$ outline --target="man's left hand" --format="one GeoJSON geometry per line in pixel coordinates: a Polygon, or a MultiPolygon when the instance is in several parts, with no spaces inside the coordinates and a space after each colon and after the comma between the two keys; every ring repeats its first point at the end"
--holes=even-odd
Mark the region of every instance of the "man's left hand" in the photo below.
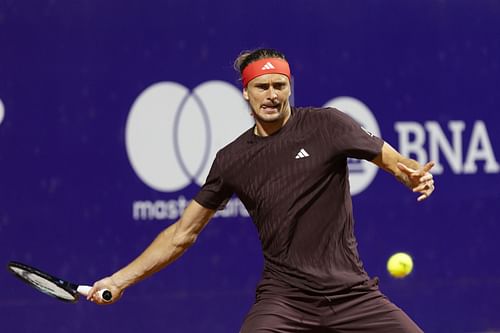
{"type": "Polygon", "coordinates": [[[408,167],[401,163],[397,163],[398,168],[408,177],[409,184],[408,185],[413,192],[417,192],[422,194],[416,199],[419,201],[425,200],[427,198],[432,194],[435,188],[434,184],[433,175],[429,172],[435,164],[433,161],[427,163],[422,167],[416,170],[408,167]]]}

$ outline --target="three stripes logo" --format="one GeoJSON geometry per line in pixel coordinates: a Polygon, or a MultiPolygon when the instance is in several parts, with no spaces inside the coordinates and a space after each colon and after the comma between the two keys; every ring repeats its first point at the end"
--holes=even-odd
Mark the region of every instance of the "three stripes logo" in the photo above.
{"type": "Polygon", "coordinates": [[[310,156],[304,148],[300,148],[302,149],[296,154],[295,159],[299,159],[308,157],[310,156]]]}
{"type": "Polygon", "coordinates": [[[262,70],[268,70],[275,69],[275,68],[271,62],[267,62],[261,69],[262,70]]]}

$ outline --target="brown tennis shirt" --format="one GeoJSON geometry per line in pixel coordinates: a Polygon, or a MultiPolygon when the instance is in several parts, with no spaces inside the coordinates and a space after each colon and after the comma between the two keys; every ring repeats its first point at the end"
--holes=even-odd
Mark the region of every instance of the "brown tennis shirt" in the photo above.
{"type": "Polygon", "coordinates": [[[205,208],[220,209],[233,194],[237,195],[248,210],[258,231],[265,259],[264,278],[316,293],[334,293],[367,280],[367,275],[359,258],[356,241],[353,230],[353,218],[348,176],[347,157],[371,160],[381,152],[383,140],[367,132],[354,120],[342,112],[332,108],[292,108],[291,117],[282,129],[268,137],[258,137],[250,129],[218,152],[206,181],[194,199],[205,208]]]}

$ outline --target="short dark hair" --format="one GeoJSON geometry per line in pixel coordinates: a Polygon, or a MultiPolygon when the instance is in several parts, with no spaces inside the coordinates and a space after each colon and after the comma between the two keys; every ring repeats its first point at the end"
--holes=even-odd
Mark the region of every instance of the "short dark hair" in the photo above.
{"type": "Polygon", "coordinates": [[[258,60],[265,58],[280,58],[286,60],[285,55],[281,52],[274,49],[265,48],[255,49],[256,50],[245,51],[241,52],[234,62],[234,66],[235,70],[239,72],[240,75],[247,66],[251,63],[258,60]]]}

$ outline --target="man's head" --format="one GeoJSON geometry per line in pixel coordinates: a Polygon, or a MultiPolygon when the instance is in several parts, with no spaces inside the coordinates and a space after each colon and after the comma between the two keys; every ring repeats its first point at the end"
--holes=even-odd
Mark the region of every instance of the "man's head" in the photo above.
{"type": "Polygon", "coordinates": [[[285,76],[290,80],[290,69],[283,53],[273,49],[259,49],[252,51],[246,51],[241,53],[236,60],[234,65],[236,70],[240,73],[244,89],[246,88],[249,82],[256,77],[267,74],[281,74],[285,76]]]}
{"type": "Polygon", "coordinates": [[[252,113],[258,125],[273,124],[282,125],[287,121],[290,114],[290,109],[289,98],[291,94],[290,79],[291,75],[289,66],[284,56],[281,52],[271,49],[256,49],[258,50],[244,52],[235,60],[235,68],[240,73],[243,84],[243,96],[248,102],[252,110],[252,113]]]}

